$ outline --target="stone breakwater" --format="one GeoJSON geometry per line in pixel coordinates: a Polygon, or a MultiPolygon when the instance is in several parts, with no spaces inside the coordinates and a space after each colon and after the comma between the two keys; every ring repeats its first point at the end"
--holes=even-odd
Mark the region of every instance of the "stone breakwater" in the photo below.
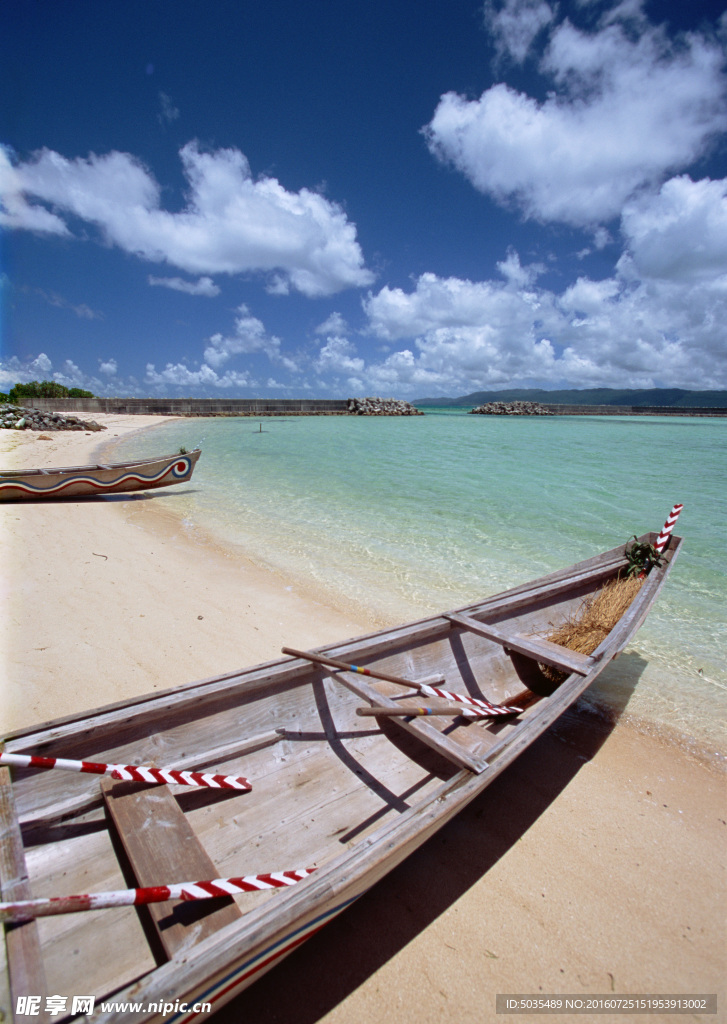
{"type": "Polygon", "coordinates": [[[525,402],[490,402],[469,411],[474,414],[497,415],[555,415],[552,411],[537,403],[525,402]]]}
{"type": "Polygon", "coordinates": [[[2,404],[0,408],[0,429],[7,429],[43,431],[73,430],[78,431],[98,431],[108,429],[94,421],[84,421],[73,415],[64,415],[53,412],[46,412],[33,408],[22,407],[11,404],[2,404]]]}
{"type": "Polygon", "coordinates": [[[370,397],[366,398],[348,398],[348,412],[355,415],[384,416],[425,415],[419,409],[407,402],[391,398],[387,399],[370,397]]]}

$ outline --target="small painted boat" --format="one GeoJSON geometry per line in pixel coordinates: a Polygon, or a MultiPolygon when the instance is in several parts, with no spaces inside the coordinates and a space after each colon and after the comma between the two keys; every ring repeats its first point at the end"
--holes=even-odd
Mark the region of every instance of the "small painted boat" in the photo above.
{"type": "MultiPolygon", "coordinates": [[[[677,558],[682,540],[673,534],[625,611],[592,654],[580,654],[545,638],[555,624],[572,616],[627,569],[624,545],[467,607],[308,652],[291,651],[279,660],[8,734],[0,765],[1,917],[6,919],[7,991],[0,999],[6,1019],[31,1005],[57,1009],[56,1022],[83,1013],[95,1022],[177,1024],[210,1014],[238,994],[398,865],[480,793],[577,699],[633,637],[654,603],[677,558]],[[544,678],[544,665],[561,672],[560,685],[544,678]]],[[[639,542],[655,545],[657,534],[647,534],[639,542]]]]}
{"type": "Polygon", "coordinates": [[[114,464],[100,464],[74,467],[12,471],[0,470],[0,500],[18,500],[71,497],[127,492],[168,486],[189,481],[201,452],[196,449],[187,453],[114,464]]]}

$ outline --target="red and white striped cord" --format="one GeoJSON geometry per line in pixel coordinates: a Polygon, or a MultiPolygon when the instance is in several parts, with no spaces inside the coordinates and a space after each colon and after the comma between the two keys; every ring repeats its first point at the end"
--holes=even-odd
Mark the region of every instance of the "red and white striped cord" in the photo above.
{"type": "Polygon", "coordinates": [[[124,906],[149,904],[174,900],[192,901],[229,896],[254,891],[291,886],[308,877],[316,868],[305,869],[173,884],[89,894],[42,898],[11,902],[0,903],[0,921],[20,921],[37,917],[124,906]]]}
{"type": "Polygon", "coordinates": [[[117,780],[161,784],[176,784],[189,786],[233,789],[247,791],[252,789],[251,783],[245,778],[240,776],[226,776],[209,773],[182,771],[142,766],[100,763],[0,752],[0,764],[7,764],[16,766],[49,769],[58,769],[109,776],[117,780]]]}
{"type": "Polygon", "coordinates": [[[683,508],[683,504],[676,504],[672,509],[660,533],[654,546],[658,554],[664,550],[673,530],[680,513],[683,508]]]}
{"type": "Polygon", "coordinates": [[[418,693],[428,696],[435,696],[466,705],[467,709],[461,712],[465,717],[493,717],[520,713],[522,709],[517,707],[511,707],[493,704],[488,701],[448,691],[425,684],[419,684],[418,693]]]}

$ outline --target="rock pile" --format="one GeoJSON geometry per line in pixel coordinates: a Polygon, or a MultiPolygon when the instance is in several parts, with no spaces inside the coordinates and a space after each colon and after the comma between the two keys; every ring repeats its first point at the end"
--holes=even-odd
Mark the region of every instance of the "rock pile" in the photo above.
{"type": "Polygon", "coordinates": [[[408,402],[391,398],[387,399],[372,397],[365,398],[348,398],[348,410],[350,414],[361,415],[393,416],[412,415],[424,415],[422,412],[408,402]]]}
{"type": "Polygon", "coordinates": [[[496,415],[554,415],[551,411],[538,403],[517,401],[515,402],[490,402],[471,410],[471,413],[477,414],[496,415]]]}
{"type": "Polygon", "coordinates": [[[23,407],[11,404],[1,404],[0,409],[0,429],[27,429],[37,431],[73,430],[80,431],[100,431],[108,428],[93,421],[84,421],[73,415],[64,415],[53,412],[46,412],[33,408],[23,407]]]}

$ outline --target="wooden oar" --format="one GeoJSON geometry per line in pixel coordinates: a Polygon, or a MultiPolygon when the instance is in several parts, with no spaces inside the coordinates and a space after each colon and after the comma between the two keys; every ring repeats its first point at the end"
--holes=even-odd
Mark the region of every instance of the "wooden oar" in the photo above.
{"type": "Polygon", "coordinates": [[[356,715],[363,717],[377,717],[384,716],[388,717],[401,716],[411,717],[426,716],[442,716],[457,717],[461,716],[470,717],[487,717],[487,713],[474,708],[463,707],[457,708],[419,706],[402,704],[394,708],[377,705],[357,707],[356,715]]]}
{"type": "Polygon", "coordinates": [[[176,900],[190,901],[231,896],[241,893],[290,886],[308,877],[316,868],[172,884],[88,894],[41,898],[12,902],[0,903],[0,921],[20,921],[38,917],[123,906],[148,904],[176,900]]]}
{"type": "MultiPolygon", "coordinates": [[[[317,653],[301,651],[283,646],[283,653],[342,670],[361,674],[411,688],[428,697],[440,697],[446,700],[457,702],[472,708],[481,709],[482,714],[469,717],[493,717],[520,713],[521,708],[493,704],[485,700],[447,691],[436,687],[372,669],[365,668],[337,660],[317,653]]],[[[458,714],[465,714],[461,710],[458,714]]]]}
{"type": "Polygon", "coordinates": [[[370,669],[348,663],[312,652],[307,652],[286,647],[282,647],[282,653],[346,671],[354,672],[418,690],[425,684],[420,683],[398,676],[385,673],[378,670],[370,669]]]}

